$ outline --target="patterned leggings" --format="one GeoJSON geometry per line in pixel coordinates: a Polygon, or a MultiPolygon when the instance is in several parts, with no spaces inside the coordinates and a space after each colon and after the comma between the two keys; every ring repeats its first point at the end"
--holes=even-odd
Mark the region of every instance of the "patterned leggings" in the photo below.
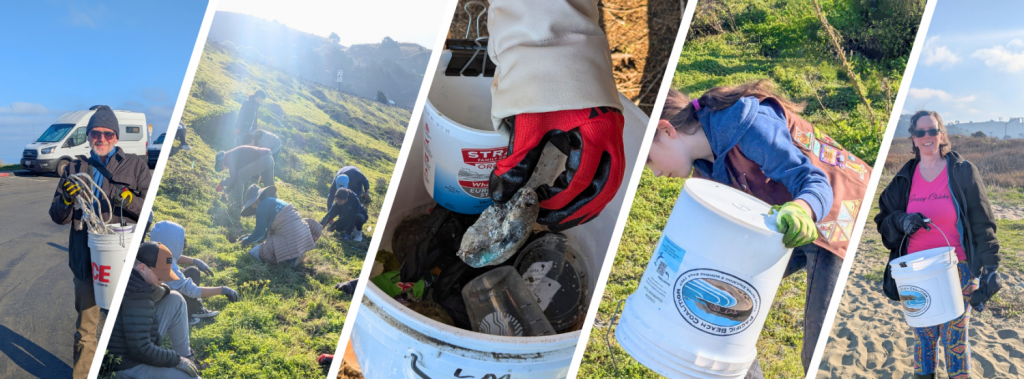
{"type": "Polygon", "coordinates": [[[914,349],[914,357],[915,375],[926,375],[934,373],[937,365],[937,346],[941,339],[944,349],[948,376],[952,379],[961,379],[970,378],[970,348],[968,338],[968,329],[971,312],[971,308],[968,302],[970,295],[978,286],[978,280],[971,277],[971,273],[965,261],[961,261],[957,266],[961,281],[966,312],[961,316],[947,323],[925,328],[912,328],[917,338],[914,349]]]}

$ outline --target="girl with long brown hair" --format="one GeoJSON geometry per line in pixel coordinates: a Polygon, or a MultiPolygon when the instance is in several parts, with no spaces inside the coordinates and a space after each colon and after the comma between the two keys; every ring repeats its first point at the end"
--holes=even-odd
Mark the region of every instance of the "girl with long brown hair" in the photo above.
{"type": "MultiPolygon", "coordinates": [[[[736,86],[716,87],[693,99],[675,90],[670,90],[646,164],[656,176],[688,178],[692,175],[730,185],[773,205],[780,205],[778,224],[785,246],[794,249],[785,276],[807,268],[807,282],[802,359],[806,371],[818,338],[866,187],[871,168],[842,148],[836,141],[821,133],[797,115],[804,107],[776,93],[770,80],[760,80],[736,86]]],[[[760,372],[756,360],[748,377],[758,377],[760,372]]]]}

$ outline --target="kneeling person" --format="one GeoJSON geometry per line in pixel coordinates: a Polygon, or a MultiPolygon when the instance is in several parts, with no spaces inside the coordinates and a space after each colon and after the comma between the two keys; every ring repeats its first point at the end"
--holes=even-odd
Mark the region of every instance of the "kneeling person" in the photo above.
{"type": "Polygon", "coordinates": [[[227,286],[215,287],[201,287],[201,280],[202,274],[213,275],[213,272],[207,264],[199,259],[181,255],[187,245],[184,227],[166,219],[155,224],[150,234],[150,241],[160,243],[167,247],[172,253],[172,270],[179,279],[165,282],[165,284],[182,295],[185,299],[191,324],[197,324],[199,319],[215,317],[219,312],[206,309],[201,299],[224,294],[231,301],[237,301],[238,297],[237,292],[227,286]],[[182,270],[179,265],[192,263],[192,266],[182,270]]]}
{"type": "Polygon", "coordinates": [[[258,244],[250,250],[250,254],[260,262],[277,264],[283,262],[289,262],[294,265],[298,265],[305,253],[313,249],[321,234],[321,226],[311,219],[303,219],[299,213],[292,205],[277,198],[275,186],[270,186],[262,189],[254,184],[247,189],[241,217],[256,216],[256,223],[252,233],[241,238],[240,243],[243,247],[258,244]]]}
{"type": "Polygon", "coordinates": [[[367,212],[360,202],[357,195],[352,191],[345,188],[338,188],[335,194],[334,201],[328,212],[321,221],[320,225],[325,227],[331,223],[330,229],[341,233],[345,239],[353,238],[356,241],[362,241],[362,228],[368,218],[367,212]],[[335,218],[339,218],[337,222],[334,222],[335,218]]]}
{"type": "Polygon", "coordinates": [[[172,270],[172,255],[166,246],[153,242],[145,242],[140,247],[125,292],[121,309],[116,319],[108,348],[109,358],[116,360],[112,368],[118,378],[199,378],[199,373],[193,361],[190,347],[185,300],[179,293],[170,289],[162,282],[180,279],[172,270]],[[161,340],[164,335],[169,336],[172,349],[161,348],[161,340]]]}

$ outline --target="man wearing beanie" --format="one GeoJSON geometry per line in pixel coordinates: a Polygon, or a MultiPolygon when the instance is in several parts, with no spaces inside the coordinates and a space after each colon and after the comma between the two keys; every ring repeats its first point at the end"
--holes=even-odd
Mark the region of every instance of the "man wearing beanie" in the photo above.
{"type": "Polygon", "coordinates": [[[116,373],[116,378],[152,378],[159,379],[182,378],[198,378],[199,374],[191,353],[185,300],[179,293],[170,289],[164,282],[179,280],[178,276],[172,271],[173,255],[166,246],[155,242],[145,242],[140,247],[123,298],[108,345],[108,353],[105,358],[106,366],[116,373]],[[164,335],[169,336],[171,349],[163,348],[160,343],[164,335]]]}
{"type": "Polygon", "coordinates": [[[152,178],[147,162],[147,158],[127,153],[117,146],[120,129],[116,115],[108,106],[94,106],[95,111],[87,126],[87,139],[92,150],[89,156],[77,156],[61,174],[49,211],[52,221],[61,225],[71,224],[68,247],[69,265],[74,277],[75,293],[75,307],[78,314],[74,339],[74,378],[86,378],[96,349],[97,340],[96,335],[100,309],[95,302],[92,280],[92,267],[86,224],[82,221],[83,213],[76,205],[76,200],[85,190],[93,193],[96,197],[105,196],[109,199],[110,206],[101,200],[101,218],[111,217],[114,223],[123,219],[130,223],[137,223],[152,178]],[[81,174],[89,176],[102,190],[81,187],[68,179],[72,175],[81,174]]]}

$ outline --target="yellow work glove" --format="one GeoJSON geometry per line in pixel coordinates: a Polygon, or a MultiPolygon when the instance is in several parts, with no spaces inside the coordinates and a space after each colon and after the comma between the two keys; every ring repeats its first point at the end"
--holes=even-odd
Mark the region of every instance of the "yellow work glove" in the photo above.
{"type": "Polygon", "coordinates": [[[134,196],[131,191],[124,187],[118,196],[119,199],[116,200],[117,205],[122,206],[126,206],[130,204],[134,200],[134,196]]]}
{"type": "Polygon", "coordinates": [[[81,189],[81,186],[74,182],[68,181],[63,184],[62,190],[62,200],[65,206],[70,206],[74,201],[81,189]]]}
{"type": "Polygon", "coordinates": [[[800,205],[793,202],[789,202],[779,206],[773,206],[772,209],[778,212],[777,223],[779,232],[784,233],[783,242],[787,248],[793,248],[811,243],[818,238],[818,230],[811,216],[800,205]]]}

